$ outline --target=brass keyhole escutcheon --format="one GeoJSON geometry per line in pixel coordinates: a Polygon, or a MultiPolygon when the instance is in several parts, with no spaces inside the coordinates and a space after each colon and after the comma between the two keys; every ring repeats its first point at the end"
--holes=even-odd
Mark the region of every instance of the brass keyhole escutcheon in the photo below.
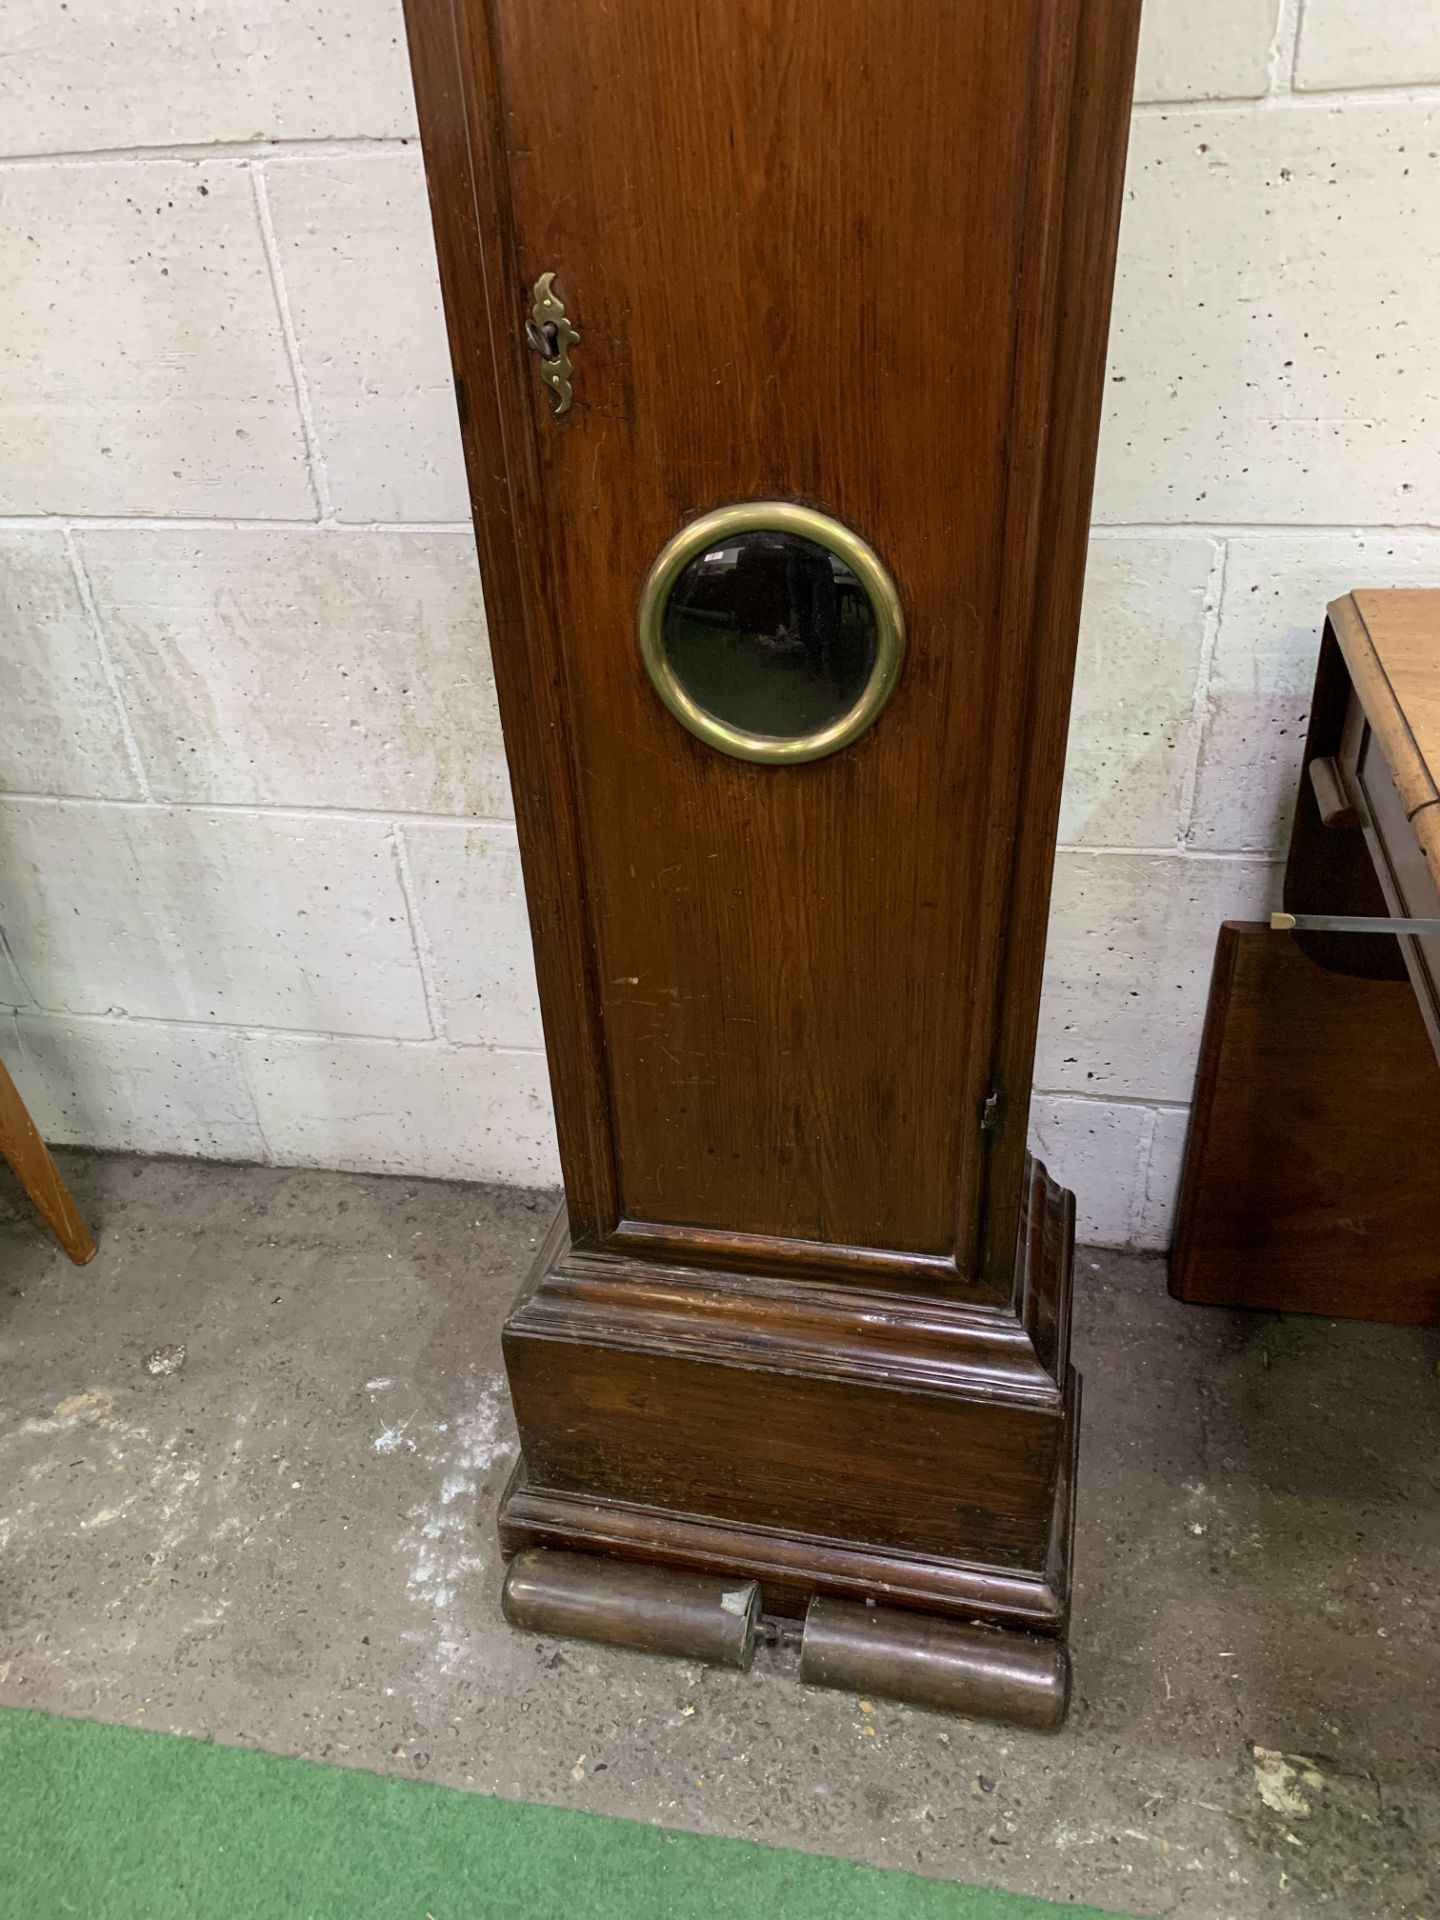
{"type": "Polygon", "coordinates": [[[580,334],[569,321],[563,303],[554,290],[554,271],[546,271],[534,283],[532,313],[525,326],[526,343],[539,359],[541,376],[550,391],[553,417],[557,418],[568,412],[572,403],[572,372],[569,349],[580,342],[580,334]]]}

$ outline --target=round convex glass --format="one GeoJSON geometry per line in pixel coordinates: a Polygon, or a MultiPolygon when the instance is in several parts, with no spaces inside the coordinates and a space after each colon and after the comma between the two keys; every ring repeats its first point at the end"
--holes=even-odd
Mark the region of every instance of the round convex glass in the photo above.
{"type": "Polygon", "coordinates": [[[653,567],[642,599],[639,635],[647,669],[664,703],[692,733],[735,758],[782,763],[819,758],[848,744],[874,722],[894,688],[904,648],[903,621],[893,583],[874,551],[834,519],[787,503],[757,503],[708,514],[670,542],[653,567]]]}

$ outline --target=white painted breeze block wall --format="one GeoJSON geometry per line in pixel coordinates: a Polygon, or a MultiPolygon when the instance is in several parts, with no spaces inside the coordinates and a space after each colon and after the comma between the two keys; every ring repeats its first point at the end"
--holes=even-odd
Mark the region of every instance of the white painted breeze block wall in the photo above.
{"type": "MultiPolygon", "coordinates": [[[[557,1177],[545,1068],[397,0],[9,0],[0,32],[0,672],[0,1048],[51,1138],[120,1148],[538,1183],[557,1177]]],[[[1082,1236],[1109,1245],[1166,1243],[1217,920],[1271,904],[1324,602],[1354,584],[1440,584],[1440,0],[1148,0],[1034,1115],[1037,1144],[1079,1196],[1082,1236]]]]}

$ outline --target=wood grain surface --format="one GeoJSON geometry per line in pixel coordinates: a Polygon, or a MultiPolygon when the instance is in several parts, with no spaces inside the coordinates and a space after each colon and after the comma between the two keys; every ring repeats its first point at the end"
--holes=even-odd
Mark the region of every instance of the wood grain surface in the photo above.
{"type": "Polygon", "coordinates": [[[896,1603],[1056,1635],[1066,1622],[1079,1386],[1068,1359],[1074,1204],[1025,1154],[1029,1092],[1117,236],[1139,0],[625,0],[406,0],[412,58],[559,1125],[567,1207],[506,1327],[506,1364],[524,1452],[501,1512],[502,1545],[583,1551],[760,1579],[767,1609],[798,1612],[815,1593],[896,1603]],[[909,645],[896,693],[873,729],[830,759],[776,769],[722,756],[679,727],[648,682],[636,635],[637,598],[660,548],[711,508],[769,498],[827,511],[872,545],[898,585],[909,645]],[[542,273],[573,323],[571,410],[558,419],[522,330],[542,273]]]}
{"type": "Polygon", "coordinates": [[[1359,590],[1328,609],[1357,694],[1377,735],[1436,884],[1440,888],[1440,589],[1359,590]]]}
{"type": "Polygon", "coordinates": [[[1135,10],[1133,2],[862,6],[852,0],[633,1],[625,7],[411,0],[411,29],[457,368],[463,379],[497,667],[537,934],[566,1177],[580,1233],[669,1226],[944,1259],[956,1286],[1003,1298],[1011,1287],[1029,1069],[1090,483],[1135,10]],[[649,687],[635,641],[636,596],[655,553],[688,519],[726,502],[774,497],[821,506],[870,540],[899,583],[910,646],[898,693],[875,730],[830,761],[778,770],[725,759],[680,730],[649,687]],[[547,270],[577,327],[573,411],[559,422],[519,341],[531,283],[547,270]],[[981,1272],[986,1161],[992,1146],[1004,1173],[989,1274],[981,1272]]]}
{"type": "Polygon", "coordinates": [[[1263,925],[1226,922],[1220,931],[1171,1265],[1171,1291],[1186,1301],[1423,1323],[1440,1317],[1440,1067],[1433,1055],[1409,982],[1347,977],[1314,963],[1295,942],[1263,925]]]}

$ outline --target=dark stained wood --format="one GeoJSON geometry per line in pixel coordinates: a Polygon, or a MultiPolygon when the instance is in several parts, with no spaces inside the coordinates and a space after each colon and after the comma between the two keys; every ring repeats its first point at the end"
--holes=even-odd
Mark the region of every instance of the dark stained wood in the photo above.
{"type": "Polygon", "coordinates": [[[409,0],[406,17],[440,276],[444,296],[493,663],[513,792],[567,1202],[576,1234],[599,1237],[618,1217],[605,1062],[560,653],[553,627],[540,613],[549,594],[548,519],[538,471],[533,367],[519,327],[529,303],[520,304],[499,90],[485,10],[456,0],[409,0]]]}
{"type": "Polygon", "coordinates": [[[1024,675],[1024,721],[1013,747],[999,736],[988,750],[1013,756],[997,768],[989,830],[1008,852],[987,871],[988,888],[971,909],[984,924],[1003,930],[986,956],[1000,984],[989,1083],[996,1095],[997,1119],[978,1203],[976,1282],[991,1297],[1004,1298],[1023,1202],[1029,1105],[1062,780],[1099,432],[1139,12],[1131,0],[1089,0],[1053,14],[1056,34],[1069,44],[1072,96],[1054,136],[1065,148],[1050,189],[1047,261],[1036,299],[1016,305],[1022,375],[1028,378],[1025,446],[1031,462],[1014,461],[1008,536],[1012,584],[1006,617],[1030,638],[1025,654],[1011,663],[1024,675]]]}
{"type": "MultiPolygon", "coordinates": [[[[639,1265],[627,1272],[612,1255],[571,1248],[560,1218],[505,1329],[505,1361],[525,1458],[501,1510],[506,1550],[534,1544],[618,1551],[616,1514],[644,1505],[635,1537],[665,1560],[705,1567],[689,1545],[724,1529],[727,1566],[763,1581],[768,1610],[796,1611],[814,1592],[864,1593],[861,1566],[915,1605],[936,1607],[965,1595],[967,1613],[1053,1628],[1064,1616],[1079,1384],[1065,1362],[1057,1379],[1016,1320],[988,1309],[780,1278],[639,1265]],[[910,1567],[909,1582],[895,1582],[894,1565],[910,1567]]],[[[1026,1185],[1021,1290],[1068,1301],[1071,1254],[1067,1199],[1041,1172],[1026,1185]],[[1055,1260],[1066,1270],[1046,1276],[1032,1269],[1055,1260]]]]}
{"type": "Polygon", "coordinates": [[[1016,440],[1014,292],[1037,211],[1027,152],[1054,122],[1035,112],[1037,8],[898,6],[880,35],[871,7],[814,0],[764,7],[634,0],[624,7],[495,0],[522,286],[551,266],[580,329],[573,416],[553,431],[532,376],[545,498],[564,531],[550,543],[553,618],[567,682],[604,1030],[622,1205],[628,1219],[937,1255],[954,1251],[957,1189],[974,1190],[986,1060],[972,1049],[979,923],[964,907],[984,883],[989,733],[1015,727],[1017,702],[995,711],[1017,632],[1000,630],[1006,473],[1016,440]],[[910,627],[906,671],[881,727],[833,760],[783,771],[727,760],[680,732],[653,694],[634,643],[636,592],[659,548],[694,514],[732,500],[779,497],[818,503],[869,538],[895,574],[910,627]],[[939,194],[933,167],[954,127],[991,153],[987,169],[956,168],[939,194]],[[592,102],[624,98],[629,111],[596,115],[592,102]]]}
{"type": "Polygon", "coordinates": [[[767,1266],[820,1279],[836,1277],[862,1284],[882,1284],[898,1290],[953,1290],[956,1270],[950,1257],[795,1239],[783,1236],[728,1232],[719,1229],[661,1225],[653,1222],[623,1220],[605,1242],[608,1251],[642,1257],[691,1260],[710,1268],[748,1271],[767,1266]]]}
{"type": "Polygon", "coordinates": [[[549,818],[520,824],[540,948],[566,1178],[581,1232],[606,1234],[624,1220],[949,1258],[957,1285],[1003,1301],[1010,1286],[1025,1119],[1022,1077],[1013,1067],[994,1132],[979,1125],[1003,1036],[1033,1034],[1044,914],[1079,592],[1136,6],[1129,0],[935,9],[907,0],[883,24],[861,4],[594,6],[411,0],[412,39],[447,298],[464,389],[494,649],[516,783],[549,818]],[[679,730],[649,688],[634,640],[635,595],[655,552],[689,516],[729,500],[773,495],[824,505],[868,537],[897,577],[911,632],[906,671],[881,727],[834,760],[778,772],[721,758],[679,730]],[[573,412],[558,424],[518,341],[531,281],[550,268],[579,329],[573,412]],[[983,1163],[993,1149],[1005,1168],[992,1272],[977,1273],[983,1163]],[[1025,902],[1012,942],[1025,978],[998,969],[993,917],[1025,902]],[[628,101],[626,113],[592,113],[595,99],[628,101]]]}
{"type": "Polygon", "coordinates": [[[97,1253],[97,1244],[5,1066],[0,1061],[0,1157],[6,1161],[27,1196],[55,1236],[67,1256],[77,1265],[87,1264],[97,1253]]]}
{"type": "Polygon", "coordinates": [[[895,1604],[1053,1635],[1063,1632],[1068,1606],[1073,1474],[1060,1482],[1051,1568],[1042,1574],[1023,1574],[952,1559],[935,1559],[819,1536],[746,1528],[729,1522],[675,1514],[633,1502],[602,1500],[530,1485],[523,1457],[516,1465],[502,1505],[501,1544],[507,1554],[531,1545],[579,1546],[596,1553],[683,1566],[742,1572],[763,1582],[765,1613],[798,1619],[817,1591],[865,1599],[882,1593],[895,1604]]]}
{"type": "MultiPolygon", "coordinates": [[[[1440,1319],[1440,1069],[1424,1045],[1426,1030],[1440,1055],[1440,939],[1307,931],[1291,937],[1228,927],[1221,933],[1187,1150],[1171,1284],[1179,1298],[1406,1322],[1440,1319]]],[[[1440,593],[1402,590],[1347,595],[1328,608],[1285,882],[1284,903],[1289,912],[1440,917],[1440,593]]]]}
{"type": "Polygon", "coordinates": [[[960,1624],[893,1608],[817,1598],[807,1610],[801,1646],[800,1679],[807,1684],[880,1695],[939,1710],[997,1719],[1039,1731],[1056,1731],[1064,1719],[1069,1697],[1070,1671],[1066,1649],[1054,1640],[960,1624]]]}
{"type": "Polygon", "coordinates": [[[1031,1569],[1045,1563],[1064,1426],[1059,1397],[1048,1407],[864,1378],[802,1370],[781,1341],[762,1356],[763,1370],[726,1366],[702,1351],[602,1343],[563,1348],[529,1335],[522,1316],[507,1328],[506,1365],[530,1473],[538,1486],[560,1486],[594,1499],[621,1498],[643,1486],[652,1504],[675,1511],[724,1516],[745,1527],[790,1529],[936,1557],[949,1552],[962,1523],[969,1556],[1005,1568],[1031,1569]]]}
{"type": "Polygon", "coordinates": [[[762,1579],[767,1609],[886,1593],[911,1606],[1057,1634],[1065,1621],[1078,1385],[1067,1361],[1074,1204],[1025,1155],[1028,1097],[1120,201],[1139,0],[893,0],[883,9],[852,0],[406,0],[411,49],[560,1129],[568,1208],[505,1332],[524,1457],[501,1515],[505,1549],[570,1548],[762,1579]],[[908,627],[908,655],[893,699],[875,728],[833,758],[780,770],[719,756],[676,725],[645,677],[634,629],[638,592],[658,550],[699,513],[769,497],[830,511],[873,545],[896,580],[908,627]],[[571,411],[557,420],[521,331],[542,272],[577,326],[571,411]]]}
{"type": "Polygon", "coordinates": [[[1316,964],[1291,937],[1254,924],[1226,923],[1221,929],[1196,1089],[1171,1269],[1171,1292],[1189,1301],[1417,1323],[1440,1319],[1440,1073],[1408,983],[1348,977],[1316,964]]]}

